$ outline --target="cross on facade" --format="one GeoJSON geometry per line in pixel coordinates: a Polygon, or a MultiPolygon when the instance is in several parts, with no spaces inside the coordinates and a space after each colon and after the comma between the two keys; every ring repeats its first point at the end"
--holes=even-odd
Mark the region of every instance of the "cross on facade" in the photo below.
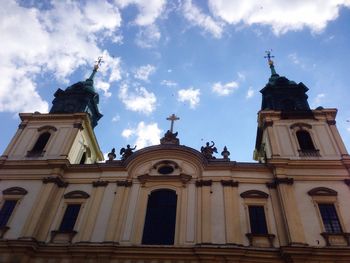
{"type": "Polygon", "coordinates": [[[174,121],[181,119],[174,114],[173,114],[167,118],[166,119],[170,121],[171,121],[171,123],[170,132],[173,133],[173,129],[174,121]]]}

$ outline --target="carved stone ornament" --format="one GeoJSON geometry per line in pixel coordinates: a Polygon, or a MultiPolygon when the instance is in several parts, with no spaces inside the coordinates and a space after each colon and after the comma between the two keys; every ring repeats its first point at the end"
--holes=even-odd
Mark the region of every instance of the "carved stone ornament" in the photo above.
{"type": "Polygon", "coordinates": [[[244,198],[259,198],[264,199],[268,198],[269,195],[267,193],[257,190],[249,190],[247,191],[246,191],[240,194],[241,197],[244,198]]]}
{"type": "Polygon", "coordinates": [[[107,186],[109,182],[107,181],[94,181],[92,183],[94,188],[95,187],[103,187],[107,186]]]}
{"type": "Polygon", "coordinates": [[[115,149],[116,148],[112,148],[111,152],[109,153],[108,154],[108,160],[105,162],[112,161],[116,158],[115,149]]]}
{"type": "Polygon", "coordinates": [[[211,146],[209,142],[206,142],[206,145],[201,147],[201,152],[204,156],[205,158],[209,160],[211,159],[215,159],[217,158],[212,155],[215,153],[217,153],[217,147],[216,149],[215,144],[212,140],[211,143],[212,143],[211,146]]]}
{"type": "Polygon", "coordinates": [[[120,153],[121,157],[122,155],[121,160],[123,161],[130,157],[134,152],[133,152],[136,148],[137,146],[135,145],[132,149],[131,146],[129,144],[125,147],[127,148],[121,148],[120,153]]]}
{"type": "Polygon", "coordinates": [[[318,188],[314,188],[307,192],[311,196],[336,196],[338,195],[336,191],[325,187],[316,187],[318,188]]]}
{"type": "Polygon", "coordinates": [[[74,190],[76,191],[72,191],[65,194],[64,197],[66,199],[86,199],[90,197],[91,196],[87,193],[83,191],[79,190],[74,190]]]}
{"type": "Polygon", "coordinates": [[[147,182],[167,181],[179,181],[181,182],[183,187],[185,187],[188,182],[192,179],[192,176],[184,174],[176,175],[153,175],[145,174],[137,177],[141,183],[143,187],[147,182]]]}
{"type": "Polygon", "coordinates": [[[169,130],[164,134],[164,137],[160,139],[160,142],[162,145],[167,144],[179,145],[179,139],[177,138],[178,132],[174,133],[169,130]]]}
{"type": "Polygon", "coordinates": [[[59,187],[66,187],[68,186],[68,182],[64,182],[60,177],[55,177],[49,176],[51,177],[47,177],[43,178],[43,183],[45,184],[50,183],[54,183],[59,187]]]}
{"type": "Polygon", "coordinates": [[[238,181],[230,180],[221,180],[222,187],[223,186],[234,187],[238,187],[239,183],[238,181]]]}
{"type": "Polygon", "coordinates": [[[19,187],[10,187],[12,188],[8,188],[2,191],[3,195],[25,195],[29,192],[23,188],[19,187]]]}
{"type": "Polygon", "coordinates": [[[125,180],[123,181],[116,181],[117,186],[126,187],[131,187],[132,185],[132,181],[125,180]]]}
{"type": "Polygon", "coordinates": [[[223,155],[223,159],[228,161],[231,159],[229,157],[230,153],[225,145],[224,148],[222,152],[221,153],[222,157],[223,155]]]}
{"type": "Polygon", "coordinates": [[[199,187],[207,186],[211,186],[213,182],[212,180],[197,180],[196,182],[196,186],[199,187]]]}

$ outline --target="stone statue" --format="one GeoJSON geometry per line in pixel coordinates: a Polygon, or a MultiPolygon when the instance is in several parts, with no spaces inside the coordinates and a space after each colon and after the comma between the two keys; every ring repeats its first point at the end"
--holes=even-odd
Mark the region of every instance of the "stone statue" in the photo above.
{"type": "Polygon", "coordinates": [[[179,145],[179,139],[177,138],[178,132],[174,133],[169,130],[167,130],[167,131],[164,135],[164,137],[160,139],[161,144],[174,144],[179,145]]]}
{"type": "Polygon", "coordinates": [[[213,153],[217,153],[217,149],[215,146],[214,148],[215,144],[213,141],[211,141],[212,145],[209,144],[209,142],[207,142],[205,147],[202,146],[201,149],[202,154],[204,155],[206,159],[216,159],[213,155],[213,153]]]}
{"type": "Polygon", "coordinates": [[[221,153],[222,157],[223,155],[223,159],[229,161],[230,160],[229,157],[230,153],[225,145],[224,148],[222,152],[221,153]]]}
{"type": "Polygon", "coordinates": [[[112,148],[111,152],[109,153],[108,154],[108,161],[112,161],[116,158],[115,149],[116,148],[112,148]]]}
{"type": "Polygon", "coordinates": [[[120,155],[123,157],[120,159],[125,160],[130,156],[133,154],[133,150],[135,150],[137,146],[135,144],[134,148],[131,148],[129,144],[128,144],[126,148],[121,148],[120,153],[120,155]]]}

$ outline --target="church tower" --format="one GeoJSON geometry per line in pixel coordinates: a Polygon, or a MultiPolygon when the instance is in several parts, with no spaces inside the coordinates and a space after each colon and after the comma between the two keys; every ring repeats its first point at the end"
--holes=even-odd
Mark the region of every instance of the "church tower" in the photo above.
{"type": "Polygon", "coordinates": [[[21,122],[15,135],[2,156],[1,160],[56,160],[67,161],[71,164],[95,163],[104,159],[93,131],[102,115],[98,110],[99,96],[95,90],[93,80],[101,61],[100,57],[89,78],[84,81],[77,82],[64,90],[58,89],[55,93],[52,108],[48,114],[43,114],[38,112],[30,113],[20,113],[21,122]]]}
{"type": "Polygon", "coordinates": [[[268,82],[260,92],[262,93],[262,102],[261,109],[258,114],[258,126],[254,159],[263,162],[274,159],[299,160],[339,160],[348,155],[347,151],[336,127],[336,119],[337,110],[333,108],[327,109],[321,107],[311,110],[307,101],[308,97],[306,93],[309,89],[302,83],[297,83],[277,74],[269,51],[267,57],[271,71],[271,75],[268,82]]]}

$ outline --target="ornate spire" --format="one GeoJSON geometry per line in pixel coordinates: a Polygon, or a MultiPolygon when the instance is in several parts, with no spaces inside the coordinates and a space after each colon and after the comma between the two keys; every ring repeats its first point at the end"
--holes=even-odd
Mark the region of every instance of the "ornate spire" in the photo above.
{"type": "Polygon", "coordinates": [[[98,70],[100,65],[102,64],[103,60],[102,61],[102,56],[100,56],[95,62],[95,64],[92,72],[90,76],[87,80],[93,81],[93,79],[95,75],[98,70]]]}
{"type": "Polygon", "coordinates": [[[263,57],[268,59],[268,63],[270,67],[271,71],[271,76],[277,75],[278,77],[278,75],[275,70],[274,63],[272,59],[273,58],[275,57],[271,55],[271,51],[273,50],[267,50],[269,51],[265,51],[266,55],[266,56],[263,57]]]}

